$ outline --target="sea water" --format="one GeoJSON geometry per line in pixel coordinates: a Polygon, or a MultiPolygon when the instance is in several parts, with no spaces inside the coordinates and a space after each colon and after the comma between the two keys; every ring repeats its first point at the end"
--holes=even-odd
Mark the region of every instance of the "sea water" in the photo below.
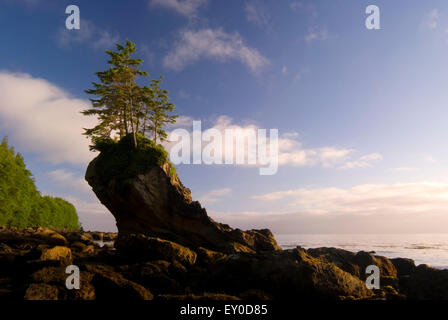
{"type": "Polygon", "coordinates": [[[280,246],[284,249],[289,249],[298,246],[305,248],[332,247],[339,248],[354,252],[363,251],[375,251],[376,254],[390,258],[400,257],[413,259],[416,264],[427,264],[435,268],[444,269],[448,269],[448,233],[446,234],[276,234],[275,237],[280,246]]]}

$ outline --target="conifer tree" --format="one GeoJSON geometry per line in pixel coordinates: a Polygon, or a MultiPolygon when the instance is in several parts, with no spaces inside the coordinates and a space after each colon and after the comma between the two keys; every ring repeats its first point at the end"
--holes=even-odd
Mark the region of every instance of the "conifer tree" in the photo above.
{"type": "Polygon", "coordinates": [[[144,132],[149,134],[153,139],[157,143],[158,138],[161,142],[167,139],[167,133],[163,129],[164,125],[176,123],[177,115],[170,115],[169,112],[173,112],[175,108],[175,105],[169,101],[168,91],[160,88],[160,84],[163,78],[162,76],[160,79],[155,79],[151,81],[151,100],[148,106],[149,108],[149,115],[147,120],[148,124],[144,126],[144,132]]]}
{"type": "Polygon", "coordinates": [[[92,138],[91,150],[101,150],[101,144],[110,140],[113,135],[119,140],[131,133],[133,138],[133,147],[138,148],[136,134],[151,137],[155,143],[164,141],[167,136],[163,126],[174,123],[177,116],[168,114],[174,111],[175,105],[169,101],[168,91],[160,88],[161,78],[152,80],[149,86],[140,87],[137,82],[139,76],[148,77],[147,73],[138,69],[144,60],[131,58],[136,51],[135,44],[128,40],[125,46],[116,44],[117,51],[105,51],[110,57],[108,70],[95,73],[101,81],[93,83],[94,88],[85,91],[100,98],[91,99],[92,108],[81,112],[86,116],[96,116],[99,122],[94,128],[86,129],[84,134],[92,138]]]}
{"type": "Polygon", "coordinates": [[[96,115],[99,121],[98,125],[90,129],[85,129],[85,135],[91,137],[94,145],[101,140],[109,139],[112,134],[116,134],[120,139],[131,132],[133,136],[134,147],[137,147],[136,135],[139,131],[143,101],[143,89],[137,85],[137,78],[140,76],[149,76],[146,72],[140,70],[139,67],[143,61],[142,59],[135,59],[130,56],[136,52],[135,44],[127,40],[125,47],[118,43],[116,45],[117,51],[106,50],[110,58],[109,63],[109,69],[95,73],[101,82],[93,82],[94,89],[86,90],[86,93],[99,96],[99,99],[90,99],[92,103],[92,108],[81,112],[85,115],[96,115]]]}

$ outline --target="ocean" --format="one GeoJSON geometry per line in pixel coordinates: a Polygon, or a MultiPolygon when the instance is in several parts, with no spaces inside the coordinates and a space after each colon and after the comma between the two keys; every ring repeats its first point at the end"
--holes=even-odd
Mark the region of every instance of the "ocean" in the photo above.
{"type": "Polygon", "coordinates": [[[448,234],[370,234],[279,234],[275,234],[278,243],[284,249],[294,248],[299,245],[305,249],[323,247],[332,247],[339,248],[354,252],[363,251],[375,251],[376,254],[390,258],[400,257],[413,259],[417,265],[422,264],[427,264],[434,268],[443,269],[448,269],[448,234]]]}

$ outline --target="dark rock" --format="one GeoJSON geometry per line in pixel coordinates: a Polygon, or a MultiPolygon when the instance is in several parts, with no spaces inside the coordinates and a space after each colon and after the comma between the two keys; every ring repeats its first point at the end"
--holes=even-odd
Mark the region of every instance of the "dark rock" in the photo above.
{"type": "Polygon", "coordinates": [[[391,259],[391,261],[394,265],[397,270],[398,276],[402,276],[409,275],[415,272],[416,266],[414,260],[410,259],[402,258],[393,258],[395,259],[391,259]]]}
{"type": "Polygon", "coordinates": [[[440,270],[432,268],[427,265],[419,265],[411,275],[400,278],[400,286],[402,291],[407,295],[409,299],[428,300],[448,300],[448,270],[440,270]]]}
{"type": "Polygon", "coordinates": [[[41,228],[20,230],[12,228],[5,228],[0,231],[0,242],[6,242],[10,244],[36,243],[44,243],[50,245],[61,245],[63,246],[68,244],[67,239],[60,234],[52,230],[48,229],[41,228]]]}
{"type": "Polygon", "coordinates": [[[59,291],[57,287],[52,285],[44,284],[39,283],[39,284],[34,283],[30,285],[26,291],[24,299],[27,300],[58,300],[58,297],[59,291]]]}
{"type": "Polygon", "coordinates": [[[219,293],[205,293],[201,295],[190,294],[184,295],[177,295],[165,294],[159,295],[157,296],[157,300],[176,300],[180,301],[184,300],[197,301],[211,301],[215,300],[222,301],[226,300],[229,301],[236,301],[241,300],[240,298],[233,296],[225,294],[219,293]]]}
{"type": "Polygon", "coordinates": [[[269,230],[253,230],[246,232],[235,230],[226,225],[215,222],[208,216],[206,211],[197,201],[192,201],[190,190],[184,187],[176,175],[170,175],[170,166],[168,162],[161,166],[156,165],[136,176],[122,181],[113,177],[104,178],[98,172],[97,163],[102,156],[101,154],[89,164],[85,177],[99,199],[110,211],[115,217],[120,234],[145,234],[150,236],[169,240],[191,248],[203,247],[209,249],[228,253],[258,251],[264,250],[269,251],[281,250],[269,230]]]}
{"type": "Polygon", "coordinates": [[[293,250],[287,250],[280,252],[266,252],[262,254],[232,254],[217,264],[212,275],[215,286],[230,294],[239,295],[249,288],[269,292],[276,299],[310,299],[314,298],[323,299],[336,299],[342,297],[366,298],[373,295],[371,291],[367,289],[364,282],[332,264],[309,255],[302,249],[298,248],[293,250]]]}
{"type": "Polygon", "coordinates": [[[116,272],[110,267],[99,265],[87,265],[86,267],[89,272],[93,274],[93,277],[91,283],[95,288],[96,295],[96,299],[103,300],[152,300],[153,296],[151,292],[142,286],[125,278],[120,274],[116,272]]]}
{"type": "Polygon", "coordinates": [[[131,234],[120,235],[115,242],[115,246],[120,252],[138,259],[151,259],[155,260],[159,259],[171,261],[177,260],[185,265],[194,265],[196,261],[197,255],[196,253],[188,248],[173,242],[156,238],[146,236],[142,234],[135,235],[131,234]]]}
{"type": "Polygon", "coordinates": [[[31,276],[34,282],[49,283],[64,285],[67,277],[68,276],[65,272],[66,267],[45,267],[33,273],[31,276]]]}
{"type": "Polygon", "coordinates": [[[361,273],[360,278],[364,280],[367,276],[365,272],[366,268],[370,265],[374,265],[378,266],[380,273],[381,278],[388,277],[397,278],[397,271],[395,267],[391,261],[387,257],[377,256],[363,251],[359,251],[355,256],[353,260],[352,259],[353,263],[359,266],[361,273]]]}
{"type": "Polygon", "coordinates": [[[320,248],[307,249],[307,251],[311,256],[322,259],[329,262],[333,263],[340,268],[345,271],[351,274],[360,278],[362,272],[357,264],[353,262],[356,254],[352,252],[345,250],[337,248],[329,248],[324,247],[320,248]]]}
{"type": "Polygon", "coordinates": [[[91,234],[90,233],[74,232],[68,232],[64,234],[64,235],[68,241],[72,242],[71,243],[75,242],[80,243],[87,245],[91,245],[93,240],[93,238],[91,234]]]}
{"type": "Polygon", "coordinates": [[[212,266],[219,262],[221,260],[225,259],[227,256],[227,254],[210,250],[201,247],[197,249],[196,250],[196,251],[198,255],[198,259],[199,259],[201,263],[207,266],[212,266]]]}

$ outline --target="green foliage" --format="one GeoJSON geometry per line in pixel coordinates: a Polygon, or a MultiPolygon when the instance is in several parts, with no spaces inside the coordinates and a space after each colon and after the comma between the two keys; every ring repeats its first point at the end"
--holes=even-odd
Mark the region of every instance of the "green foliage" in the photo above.
{"type": "MultiPolygon", "coordinates": [[[[102,140],[100,144],[96,146],[101,152],[97,159],[96,167],[98,175],[103,182],[107,183],[110,179],[114,178],[118,181],[126,183],[127,180],[147,171],[155,166],[161,166],[168,161],[168,152],[160,145],[158,145],[153,141],[139,134],[136,135],[138,147],[134,149],[133,142],[133,134],[129,134],[118,141],[110,139],[102,140]]],[[[171,164],[169,175],[176,176],[175,168],[171,164]]]]}
{"type": "Polygon", "coordinates": [[[0,225],[22,227],[35,226],[50,227],[66,229],[79,229],[77,213],[73,205],[62,199],[47,196],[42,197],[36,188],[31,173],[26,168],[23,157],[19,153],[15,154],[14,149],[9,147],[5,137],[0,145],[0,225]]]}
{"type": "Polygon", "coordinates": [[[135,149],[138,144],[137,135],[151,136],[156,143],[158,139],[163,142],[167,135],[163,128],[167,123],[175,123],[177,116],[167,114],[174,111],[174,104],[169,102],[168,91],[159,88],[162,79],[152,80],[150,86],[141,87],[137,83],[138,77],[147,77],[148,73],[138,69],[144,60],[131,58],[136,51],[135,44],[130,41],[126,41],[125,47],[117,42],[116,51],[105,51],[110,57],[108,70],[96,72],[100,82],[93,82],[93,88],[85,91],[97,98],[91,99],[92,108],[81,112],[87,116],[96,116],[99,121],[98,125],[93,128],[85,129],[84,134],[91,138],[92,142],[91,149],[95,150],[104,141],[114,135],[118,140],[132,133],[132,144],[135,149]]]}

